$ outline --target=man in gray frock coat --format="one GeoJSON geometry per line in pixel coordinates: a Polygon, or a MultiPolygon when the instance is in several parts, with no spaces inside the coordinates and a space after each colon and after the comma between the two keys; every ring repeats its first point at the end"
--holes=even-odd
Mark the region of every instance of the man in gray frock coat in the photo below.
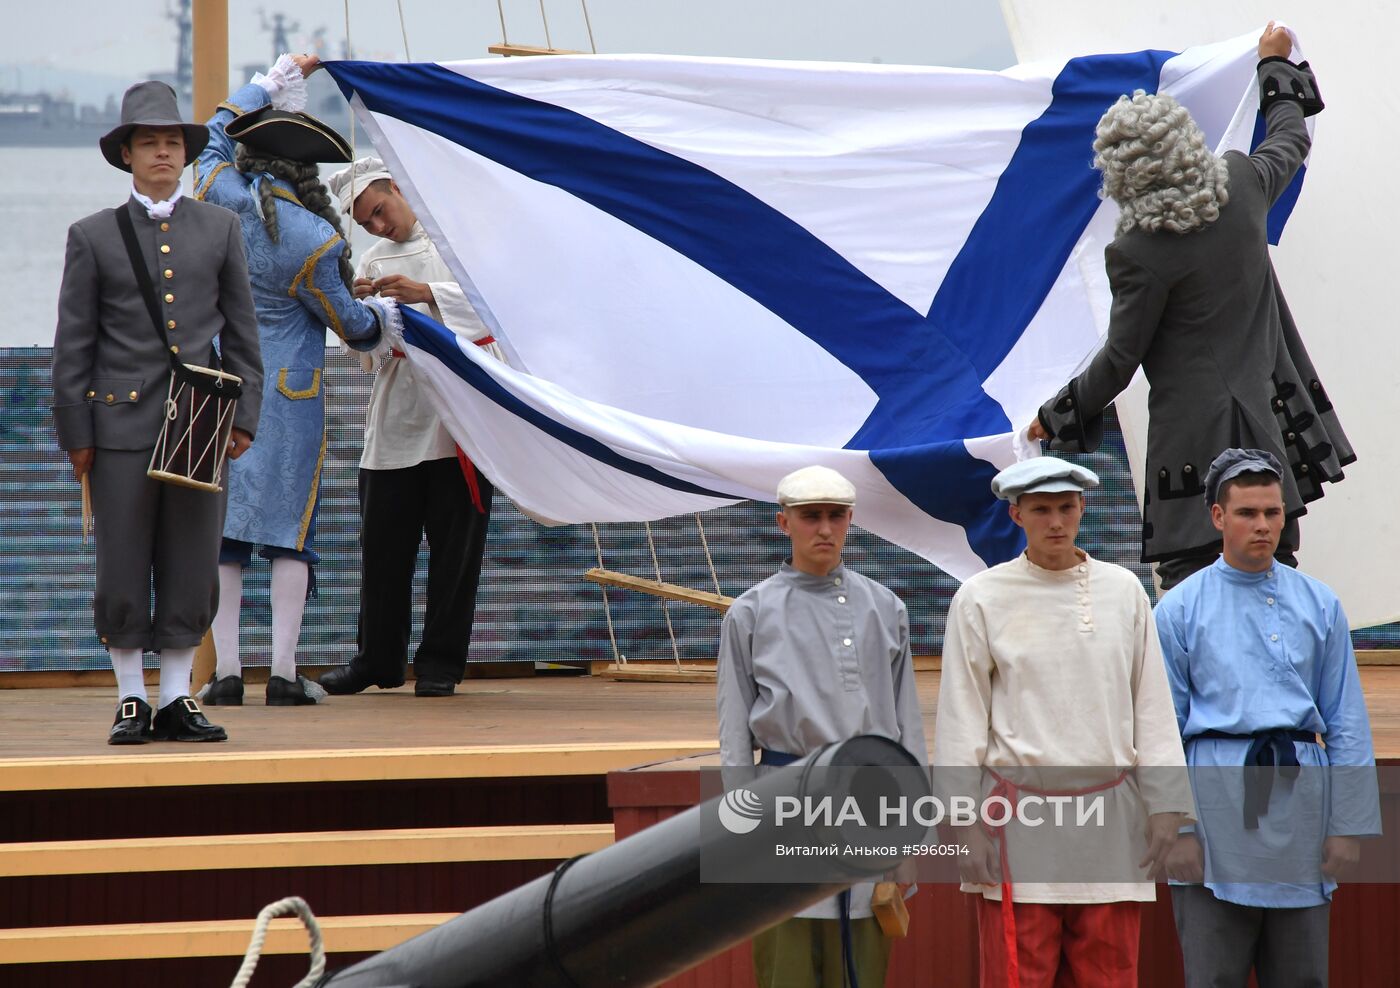
{"type": "Polygon", "coordinates": [[[1310,67],[1290,63],[1291,38],[1271,22],[1259,44],[1260,99],[1268,133],[1251,154],[1212,155],[1187,111],[1168,96],[1138,94],[1120,99],[1099,122],[1095,166],[1104,171],[1104,194],[1120,204],[1118,235],[1105,251],[1114,304],[1104,346],[1084,371],[1041,408],[1029,438],[1049,439],[1051,450],[1092,452],[1102,439],[1102,413],[1142,367],[1151,386],[1141,559],[1156,564],[1164,591],[1215,560],[1222,545],[1202,498],[1205,470],[1223,449],[1235,447],[1266,449],[1289,467],[1282,476],[1288,521],[1277,557],[1296,566],[1298,518],[1355,457],[1284,302],[1268,255],[1268,211],[1288,188],[1311,145],[1304,117],[1323,108],[1310,67]]]}
{"type": "Polygon", "coordinates": [[[96,542],[95,627],[113,662],[120,703],[108,743],[129,744],[152,740],[225,741],[223,729],[209,723],[188,693],[194,651],[209,628],[218,599],[217,564],[225,503],[223,495],[159,482],[146,473],[161,428],[171,364],[137,281],[117,220],[118,210],[127,210],[155,289],[157,307],[173,352],[185,363],[209,366],[217,338],[224,371],[242,378],[242,393],[234,419],[230,455],[237,458],[251,443],[258,418],[262,371],[256,324],[241,233],[234,213],[181,195],[180,174],[209,139],[205,127],[180,122],[174,90],[162,82],[143,82],[125,93],[121,124],[100,140],[105,160],[133,175],[133,192],[125,203],[79,220],[69,229],[53,357],[54,418],[59,444],[67,452],[78,480],[90,475],[96,542]],[[143,683],[142,653],[148,649],[161,653],[160,699],[154,716],[143,683]]]}

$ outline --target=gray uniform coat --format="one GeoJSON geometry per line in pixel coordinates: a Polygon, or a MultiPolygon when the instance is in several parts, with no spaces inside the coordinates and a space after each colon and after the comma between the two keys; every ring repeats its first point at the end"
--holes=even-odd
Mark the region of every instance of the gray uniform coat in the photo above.
{"type": "MultiPolygon", "coordinates": [[[[60,446],[67,451],[89,447],[124,450],[152,449],[159,431],[169,378],[169,361],[140,294],[113,210],[103,210],[74,223],[69,230],[53,357],[54,418],[60,446]]],[[[208,367],[212,340],[219,336],[224,370],[244,379],[233,425],[253,434],[258,420],[262,375],[256,324],[241,232],[235,213],[183,196],[169,220],[154,221],[134,198],[126,203],[150,271],[171,345],[179,347],[179,360],[208,367]]]]}
{"type": "MultiPolygon", "coordinates": [[[[1187,234],[1132,230],[1117,237],[1105,252],[1113,299],[1110,324],[1103,347],[1087,368],[1039,411],[1040,421],[1052,438],[1051,449],[1075,452],[1095,451],[1102,437],[1102,413],[1142,366],[1150,385],[1142,561],[1150,562],[1196,555],[1221,546],[1204,501],[1204,476],[1212,460],[1228,446],[1267,449],[1290,467],[1283,479],[1286,510],[1291,519],[1305,513],[1305,504],[1323,496],[1323,483],[1342,480],[1342,467],[1356,459],[1292,320],[1271,265],[1266,229],[1269,210],[1291,181],[1310,147],[1302,109],[1295,101],[1268,98],[1273,90],[1265,86],[1267,135],[1251,155],[1227,151],[1229,199],[1216,222],[1187,234]]],[[[1301,93],[1312,86],[1311,74],[1287,61],[1261,62],[1260,77],[1301,93]]]]}
{"type": "MultiPolygon", "coordinates": [[[[170,373],[169,360],[138,287],[113,210],[105,210],[76,222],[69,231],[53,357],[54,418],[60,446],[67,451],[95,447],[91,479],[97,539],[95,625],[103,644],[113,648],[184,648],[198,645],[217,607],[217,562],[225,501],[223,495],[164,484],[145,475],[160,428],[170,373]],[[154,577],[155,607],[152,613],[150,589],[154,577]]],[[[182,197],[169,220],[153,220],[134,199],[120,207],[129,210],[155,289],[168,336],[182,362],[209,366],[212,340],[219,338],[223,369],[244,379],[233,425],[254,434],[257,425],[262,378],[257,329],[241,232],[236,216],[224,208],[182,197]]]]}

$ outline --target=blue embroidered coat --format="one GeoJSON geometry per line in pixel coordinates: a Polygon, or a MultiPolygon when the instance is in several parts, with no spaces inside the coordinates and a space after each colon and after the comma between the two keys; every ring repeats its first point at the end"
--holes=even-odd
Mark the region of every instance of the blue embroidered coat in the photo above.
{"type": "Polygon", "coordinates": [[[224,127],[238,116],[267,104],[270,98],[261,86],[249,83],[230,96],[208,122],[210,142],[195,164],[195,197],[227,208],[238,214],[246,248],[264,370],[261,424],[253,447],[230,465],[224,538],[307,551],[314,529],[320,473],[325,451],[322,381],[327,326],[353,348],[369,350],[380,340],[381,313],[355,300],[339,274],[338,259],[348,245],[326,220],[302,206],[289,183],[268,175],[245,176],[233,166],[235,146],[224,127]],[[271,242],[261,218],[258,188],[262,182],[271,183],[279,228],[279,243],[271,242]]]}

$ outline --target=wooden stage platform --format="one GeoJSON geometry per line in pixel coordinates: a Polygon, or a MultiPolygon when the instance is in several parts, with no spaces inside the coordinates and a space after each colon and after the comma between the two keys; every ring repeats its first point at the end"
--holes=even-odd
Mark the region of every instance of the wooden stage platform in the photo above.
{"type": "MultiPolygon", "coordinates": [[[[523,679],[467,680],[453,698],[416,698],[409,687],[338,698],[308,709],[263,706],[261,686],[249,685],[248,706],[206,710],[232,737],[214,745],[159,743],[119,749],[104,744],[115,706],[112,688],[0,689],[0,978],[6,986],[117,983],[228,984],[261,906],[289,894],[301,894],[323,918],[333,969],[388,947],[549,871],[565,858],[599,848],[636,829],[637,813],[616,811],[629,767],[678,759],[691,768],[717,747],[713,684],[615,682],[598,677],[537,676],[523,679]]],[[[1362,668],[1379,760],[1400,765],[1400,666],[1362,668]]],[[[293,983],[305,973],[305,937],[287,921],[278,921],[253,986],[293,983]]],[[[939,674],[917,674],[927,734],[931,739],[939,674]]],[[[743,962],[736,962],[734,985],[743,985],[743,962]]]]}

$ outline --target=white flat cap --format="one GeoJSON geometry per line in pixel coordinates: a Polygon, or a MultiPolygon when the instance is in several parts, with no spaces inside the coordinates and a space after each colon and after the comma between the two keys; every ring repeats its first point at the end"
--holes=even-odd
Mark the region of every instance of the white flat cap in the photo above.
{"type": "Polygon", "coordinates": [[[341,212],[348,214],[352,212],[353,203],[351,197],[353,185],[353,194],[357,197],[374,181],[394,178],[379,157],[366,156],[356,160],[349,166],[326,178],[326,183],[332,195],[337,196],[341,212]]]}
{"type": "Polygon", "coordinates": [[[854,505],[856,494],[854,486],[838,472],[828,467],[814,465],[797,470],[782,478],[777,489],[777,500],[780,506],[787,507],[816,503],[854,505]]]}
{"type": "Polygon", "coordinates": [[[1074,491],[1082,492],[1099,485],[1099,479],[1096,474],[1084,467],[1054,457],[1042,456],[1021,461],[999,472],[992,480],[991,489],[995,497],[1015,503],[1022,494],[1074,491]]]}

